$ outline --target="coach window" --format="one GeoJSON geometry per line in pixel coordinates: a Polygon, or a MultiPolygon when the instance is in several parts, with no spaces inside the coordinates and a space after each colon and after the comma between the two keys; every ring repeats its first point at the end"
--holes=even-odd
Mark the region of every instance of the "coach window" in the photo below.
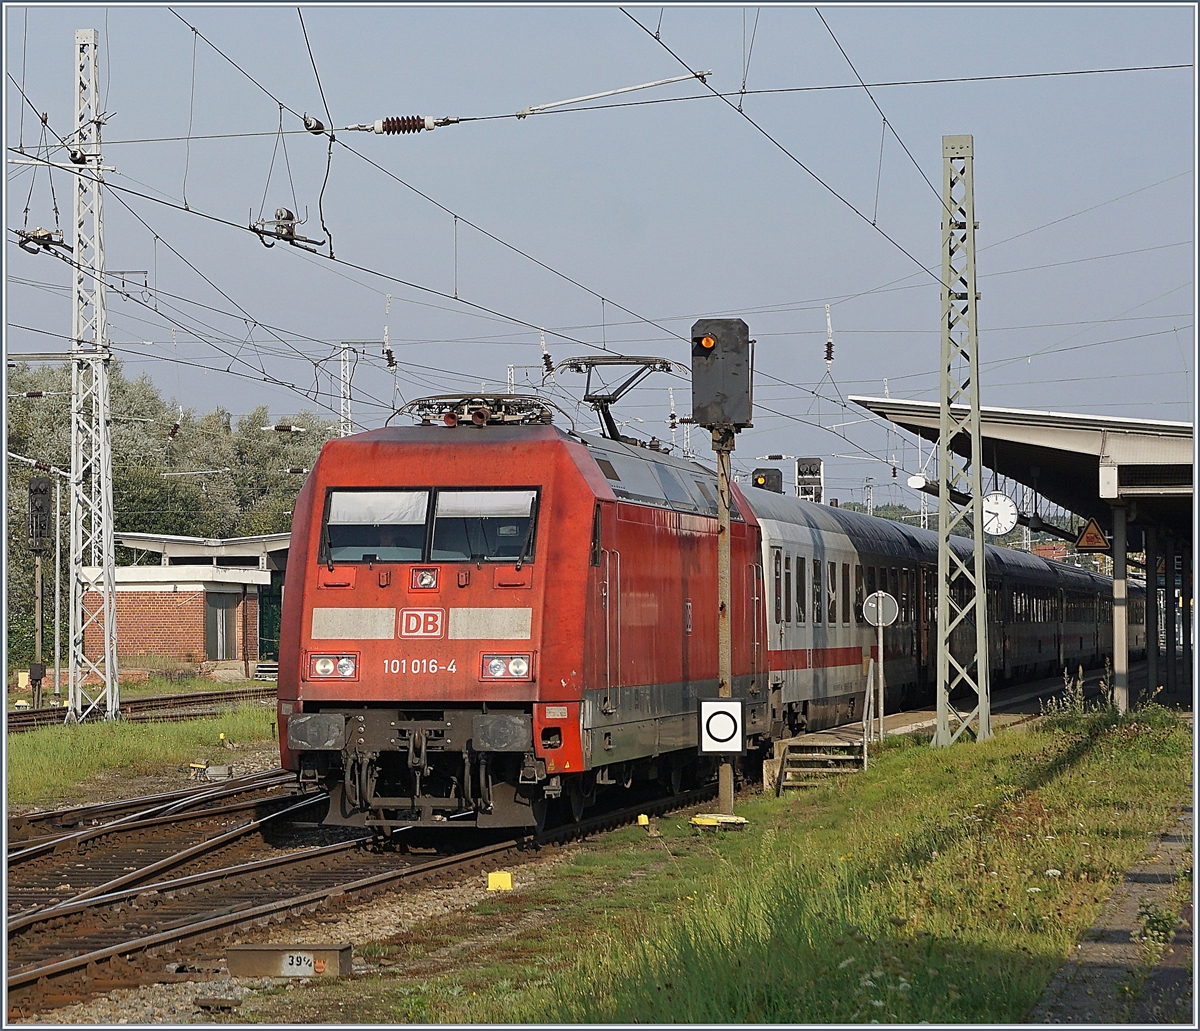
{"type": "Polygon", "coordinates": [[[855,620],[858,625],[862,625],[864,621],[863,604],[865,596],[864,591],[864,572],[863,567],[859,564],[855,564],[855,591],[854,602],[855,620]]]}
{"type": "Polygon", "coordinates": [[[814,626],[821,624],[823,620],[823,601],[822,564],[818,559],[814,558],[812,565],[812,602],[813,622],[814,626]]]}
{"type": "Polygon", "coordinates": [[[867,568],[867,595],[876,593],[876,568],[872,566],[867,568]]]}
{"type": "Polygon", "coordinates": [[[850,622],[851,596],[850,591],[850,565],[847,563],[842,563],[842,598],[841,602],[842,610],[842,622],[847,626],[850,622]]]}
{"type": "Polygon", "coordinates": [[[805,606],[806,590],[806,558],[797,555],[796,564],[796,590],[795,594],[796,614],[796,622],[803,625],[806,621],[806,610],[805,606]]]}
{"type": "Polygon", "coordinates": [[[778,549],[773,549],[774,598],[774,621],[777,625],[781,623],[782,617],[782,587],[781,564],[782,560],[781,553],[778,549]]]}
{"type": "Polygon", "coordinates": [[[828,624],[832,626],[837,622],[837,562],[828,562],[828,624]]]}
{"type": "Polygon", "coordinates": [[[479,491],[441,490],[437,494],[431,556],[431,561],[531,561],[534,553],[534,531],[537,490],[528,489],[479,491]]]}
{"type": "Polygon", "coordinates": [[[889,593],[896,599],[898,604],[900,599],[899,576],[897,567],[891,567],[890,574],[890,588],[889,593]]]}
{"type": "Polygon", "coordinates": [[[354,490],[335,490],[330,492],[320,555],[320,562],[380,562],[421,561],[424,549],[428,491],[354,490]]]}
{"type": "Polygon", "coordinates": [[[785,555],[784,560],[784,587],[783,591],[784,605],[784,621],[790,624],[792,621],[792,559],[791,555],[785,555]]]}
{"type": "Polygon", "coordinates": [[[901,574],[901,622],[908,623],[912,621],[910,583],[910,570],[906,567],[902,567],[900,572],[901,574]]]}

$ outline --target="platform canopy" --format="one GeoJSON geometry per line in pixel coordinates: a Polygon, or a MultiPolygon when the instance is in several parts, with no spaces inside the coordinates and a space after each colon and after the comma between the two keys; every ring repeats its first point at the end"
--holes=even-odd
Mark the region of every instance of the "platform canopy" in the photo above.
{"type": "MultiPolygon", "coordinates": [[[[1130,522],[1161,527],[1186,540],[1191,536],[1193,493],[1193,425],[1189,423],[988,407],[980,408],[984,464],[1001,475],[1031,487],[1044,498],[1084,518],[1095,518],[1106,532],[1112,532],[1112,504],[1126,504],[1130,522]]],[[[850,400],[871,412],[934,443],[939,437],[940,405],[935,402],[852,396],[850,400]]],[[[956,452],[969,458],[970,440],[964,434],[952,444],[956,452]]]]}

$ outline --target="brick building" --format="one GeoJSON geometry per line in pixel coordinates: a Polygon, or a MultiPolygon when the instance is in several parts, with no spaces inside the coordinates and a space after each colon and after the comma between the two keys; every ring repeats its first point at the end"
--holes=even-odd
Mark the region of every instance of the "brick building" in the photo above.
{"type": "MultiPolygon", "coordinates": [[[[242,665],[247,674],[253,673],[249,666],[264,657],[277,657],[274,651],[289,535],[281,534],[220,540],[137,533],[116,533],[115,544],[133,551],[134,564],[116,567],[117,649],[119,659],[151,654],[189,662],[207,662],[222,666],[242,665]]],[[[89,655],[98,653],[101,635],[90,628],[84,645],[89,655]]],[[[99,599],[89,598],[89,605],[96,605],[99,599]]]]}

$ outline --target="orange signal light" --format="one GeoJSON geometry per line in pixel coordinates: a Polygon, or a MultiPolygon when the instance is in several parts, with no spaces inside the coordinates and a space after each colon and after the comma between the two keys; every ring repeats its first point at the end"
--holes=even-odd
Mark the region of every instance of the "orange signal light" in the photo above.
{"type": "Polygon", "coordinates": [[[716,343],[716,338],[710,335],[705,335],[699,341],[702,347],[706,349],[712,349],[716,343]]]}

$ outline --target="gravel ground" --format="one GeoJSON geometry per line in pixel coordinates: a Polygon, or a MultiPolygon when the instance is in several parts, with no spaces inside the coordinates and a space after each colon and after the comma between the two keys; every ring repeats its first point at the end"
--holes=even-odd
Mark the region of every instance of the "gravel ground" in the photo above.
{"type": "MultiPolygon", "coordinates": [[[[246,938],[271,943],[329,944],[348,941],[358,946],[399,935],[422,923],[450,913],[471,909],[488,896],[486,872],[471,874],[456,884],[384,893],[357,905],[349,904],[341,915],[321,913],[290,924],[274,925],[246,938]]],[[[63,1025],[87,1024],[103,1026],[128,1025],[237,1023],[237,1008],[227,1015],[217,1015],[196,1006],[197,999],[214,997],[242,1001],[263,988],[281,983],[281,979],[233,978],[223,974],[209,980],[149,985],[134,989],[118,989],[89,1001],[57,1009],[13,1023],[63,1025]]],[[[513,874],[514,891],[519,892],[575,853],[570,845],[550,855],[533,858],[519,865],[505,865],[513,874]]],[[[370,973],[392,965],[388,960],[369,962],[355,955],[354,973],[370,973]]],[[[311,979],[304,978],[287,984],[288,990],[302,991],[311,979]]]]}

